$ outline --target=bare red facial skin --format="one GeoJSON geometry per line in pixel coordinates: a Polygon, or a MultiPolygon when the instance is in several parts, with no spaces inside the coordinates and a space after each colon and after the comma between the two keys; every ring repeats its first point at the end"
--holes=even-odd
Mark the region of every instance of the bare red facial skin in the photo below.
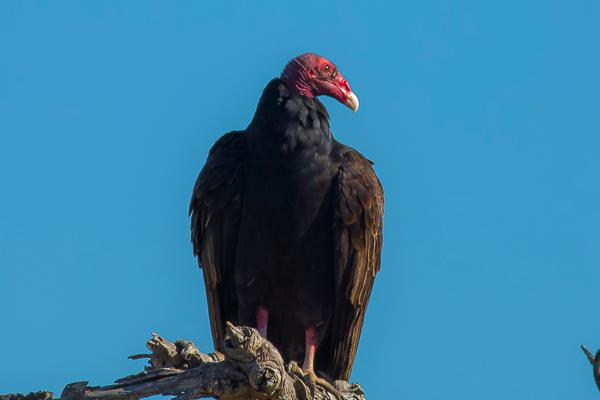
{"type": "Polygon", "coordinates": [[[323,95],[329,96],[334,98],[345,105],[349,97],[352,92],[348,83],[339,72],[333,63],[322,57],[311,53],[306,53],[291,60],[286,66],[281,75],[281,79],[287,84],[288,88],[292,93],[312,97],[323,95]]]}

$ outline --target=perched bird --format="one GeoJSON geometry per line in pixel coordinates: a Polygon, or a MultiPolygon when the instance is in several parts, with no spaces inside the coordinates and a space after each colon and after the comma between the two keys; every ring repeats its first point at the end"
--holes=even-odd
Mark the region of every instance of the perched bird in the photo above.
{"type": "Polygon", "coordinates": [[[269,82],[262,94],[252,121],[246,129],[225,134],[213,146],[195,184],[190,206],[192,243],[204,276],[214,346],[222,351],[225,322],[255,327],[277,347],[286,360],[303,360],[303,369],[308,372],[320,371],[335,379],[349,379],[375,277],[379,270],[382,245],[383,190],[370,162],[357,151],[337,141],[332,135],[328,113],[317,97],[323,95],[332,97],[356,112],[359,106],[359,100],[334,64],[316,54],[303,54],[291,60],[285,67],[280,77],[269,82]]]}

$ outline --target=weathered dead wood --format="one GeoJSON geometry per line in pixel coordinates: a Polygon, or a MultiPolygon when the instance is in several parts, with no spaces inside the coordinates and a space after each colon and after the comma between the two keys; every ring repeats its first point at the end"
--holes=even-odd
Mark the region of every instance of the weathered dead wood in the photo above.
{"type": "MultiPolygon", "coordinates": [[[[293,362],[286,366],[281,356],[272,344],[260,336],[254,328],[238,327],[228,323],[224,343],[225,353],[202,354],[191,342],[184,341],[170,342],[155,334],[147,343],[150,354],[132,355],[130,359],[149,358],[149,363],[144,372],[116,380],[114,385],[93,387],[88,386],[88,382],[77,382],[67,385],[60,396],[60,400],[133,400],[155,395],[173,396],[178,400],[187,400],[210,397],[226,400],[259,399],[268,400],[364,400],[365,396],[360,386],[342,381],[331,381],[310,373],[306,374],[293,362]]],[[[53,395],[49,392],[38,392],[27,395],[12,395],[0,396],[0,400],[51,400],[53,395]]]]}
{"type": "Polygon", "coordinates": [[[582,344],[581,348],[584,353],[592,365],[592,371],[594,380],[599,391],[600,391],[600,350],[597,351],[595,355],[591,352],[584,346],[582,344]]]}
{"type": "Polygon", "coordinates": [[[40,391],[38,392],[32,392],[26,395],[22,394],[18,394],[0,395],[0,400],[48,400],[52,399],[53,393],[49,392],[40,391]]]}

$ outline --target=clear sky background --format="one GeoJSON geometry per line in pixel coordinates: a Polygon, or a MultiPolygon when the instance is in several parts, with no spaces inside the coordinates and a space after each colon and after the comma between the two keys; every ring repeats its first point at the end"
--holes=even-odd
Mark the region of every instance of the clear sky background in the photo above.
{"type": "Polygon", "coordinates": [[[81,379],[100,385],[142,369],[143,362],[126,360],[126,355],[142,352],[150,332],[193,340],[201,349],[212,350],[202,280],[189,241],[187,208],[192,186],[212,143],[224,132],[248,125],[262,89],[292,57],[309,50],[335,61],[362,102],[357,114],[326,98],[335,136],[374,160],[386,192],[385,242],[382,268],[371,302],[353,377],[364,386],[370,399],[598,399],[590,367],[577,346],[600,347],[598,284],[600,277],[600,23],[599,1],[482,1],[362,2],[278,2],[120,1],[15,1],[0,2],[0,393],[48,389],[59,393],[64,384],[81,379]]]}

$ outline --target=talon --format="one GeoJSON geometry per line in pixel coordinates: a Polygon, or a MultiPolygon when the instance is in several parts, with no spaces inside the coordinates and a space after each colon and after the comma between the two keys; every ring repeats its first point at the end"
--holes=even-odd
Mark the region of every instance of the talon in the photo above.
{"type": "Polygon", "coordinates": [[[309,370],[304,372],[303,380],[307,387],[308,387],[313,398],[315,397],[316,387],[319,386],[325,390],[333,395],[336,400],[342,400],[342,399],[338,391],[327,381],[317,376],[313,370],[309,370]]]}

